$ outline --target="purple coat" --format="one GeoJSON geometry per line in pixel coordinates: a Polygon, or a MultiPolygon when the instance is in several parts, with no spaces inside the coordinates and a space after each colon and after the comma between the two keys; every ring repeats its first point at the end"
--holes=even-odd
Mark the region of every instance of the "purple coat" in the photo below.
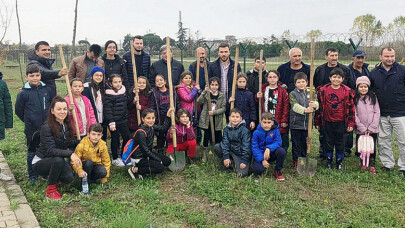
{"type": "Polygon", "coordinates": [[[379,105],[377,99],[375,105],[372,105],[371,100],[368,96],[365,103],[362,98],[360,98],[355,107],[355,114],[356,130],[356,134],[364,134],[365,131],[368,130],[372,131],[374,133],[378,133],[379,131],[380,110],[379,105]]]}
{"type": "MultiPolygon", "coordinates": [[[[176,128],[177,144],[181,144],[189,140],[193,140],[196,138],[192,124],[188,129],[185,125],[181,124],[176,124],[176,128]]],[[[171,136],[170,127],[167,134],[167,139],[168,145],[172,145],[173,143],[171,136]]]]}
{"type": "Polygon", "coordinates": [[[186,109],[193,115],[194,109],[194,102],[198,92],[197,88],[196,88],[194,82],[193,85],[193,89],[191,89],[188,87],[187,87],[185,83],[181,82],[178,87],[177,89],[177,93],[180,99],[180,102],[181,108],[185,108],[186,109]]]}

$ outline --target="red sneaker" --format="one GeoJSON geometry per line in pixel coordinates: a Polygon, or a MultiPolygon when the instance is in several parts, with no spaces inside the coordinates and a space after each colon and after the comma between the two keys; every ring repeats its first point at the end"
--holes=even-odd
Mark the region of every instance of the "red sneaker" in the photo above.
{"type": "Polygon", "coordinates": [[[276,170],[275,172],[275,176],[277,180],[282,181],[286,180],[285,179],[285,178],[281,172],[281,170],[276,170]]]}
{"type": "Polygon", "coordinates": [[[297,166],[298,162],[297,161],[293,161],[293,166],[295,171],[297,171],[297,166]]]}
{"type": "Polygon", "coordinates": [[[370,172],[374,175],[376,174],[376,170],[375,167],[371,166],[370,168],[370,172]]]}
{"type": "Polygon", "coordinates": [[[60,193],[59,193],[57,189],[57,185],[48,185],[47,189],[46,190],[46,197],[47,199],[56,200],[60,200],[62,197],[60,193]]]}
{"type": "Polygon", "coordinates": [[[361,170],[365,170],[367,167],[364,165],[362,165],[361,168],[361,170]]]}

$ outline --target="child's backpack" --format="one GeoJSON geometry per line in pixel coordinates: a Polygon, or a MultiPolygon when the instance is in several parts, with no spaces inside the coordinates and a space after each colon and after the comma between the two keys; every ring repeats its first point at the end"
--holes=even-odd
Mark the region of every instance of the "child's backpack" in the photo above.
{"type": "Polygon", "coordinates": [[[139,147],[139,143],[135,148],[134,145],[134,139],[137,133],[140,131],[144,132],[147,137],[147,132],[142,129],[138,129],[134,134],[132,138],[129,140],[127,142],[123,150],[122,155],[122,160],[125,165],[127,165],[131,160],[131,156],[139,147]]]}
{"type": "Polygon", "coordinates": [[[358,139],[358,152],[360,153],[360,157],[362,160],[362,166],[368,167],[369,165],[369,161],[370,155],[374,153],[374,143],[373,138],[368,134],[364,134],[366,135],[361,135],[358,139]]]}

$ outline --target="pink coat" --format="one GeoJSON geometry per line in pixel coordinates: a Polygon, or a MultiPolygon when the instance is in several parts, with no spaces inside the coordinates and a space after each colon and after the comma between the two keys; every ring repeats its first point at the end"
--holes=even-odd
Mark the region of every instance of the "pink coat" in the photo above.
{"type": "MultiPolygon", "coordinates": [[[[184,125],[180,124],[176,124],[176,128],[177,144],[181,144],[189,140],[195,140],[196,138],[196,136],[192,124],[189,129],[184,125]]],[[[173,145],[173,141],[171,136],[171,132],[170,127],[169,129],[166,136],[168,145],[173,145]]]]}
{"type": "MultiPolygon", "coordinates": [[[[177,88],[177,93],[180,99],[180,102],[181,108],[185,108],[186,109],[193,115],[194,109],[194,100],[198,94],[198,91],[196,87],[193,87],[193,89],[188,88],[185,83],[181,82],[177,88]]],[[[193,85],[194,86],[195,86],[194,82],[193,85]]]]}
{"type": "MultiPolygon", "coordinates": [[[[86,97],[82,95],[80,95],[85,105],[85,112],[87,123],[87,128],[86,132],[88,132],[91,125],[95,123],[97,123],[92,106],[89,99],[86,97]]],[[[73,99],[75,105],[75,109],[79,128],[81,136],[84,132],[82,119],[80,110],[78,105],[75,99],[73,99]]],[[[71,120],[71,124],[75,133],[76,133],[76,130],[72,113],[69,113],[70,118],[71,120]]],[[[65,100],[68,104],[68,106],[70,105],[70,101],[69,96],[68,94],[65,98],[65,100]]]]}
{"type": "Polygon", "coordinates": [[[364,134],[365,131],[368,130],[372,131],[374,133],[378,133],[379,131],[380,110],[379,105],[377,99],[375,105],[372,105],[371,100],[370,98],[367,98],[365,103],[362,98],[360,98],[355,107],[355,114],[356,130],[356,134],[364,134]]]}

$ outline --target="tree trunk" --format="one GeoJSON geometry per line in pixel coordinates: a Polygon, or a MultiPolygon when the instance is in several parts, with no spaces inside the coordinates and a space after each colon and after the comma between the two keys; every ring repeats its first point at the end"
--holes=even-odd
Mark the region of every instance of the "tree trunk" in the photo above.
{"type": "Polygon", "coordinates": [[[16,13],[18,25],[19,38],[19,42],[18,59],[17,57],[20,71],[20,74],[23,86],[24,86],[24,77],[23,75],[21,62],[20,57],[20,52],[22,48],[21,47],[21,30],[19,17],[18,8],[18,0],[16,0],[16,13]]]}
{"type": "Polygon", "coordinates": [[[75,55],[76,53],[75,46],[76,32],[77,22],[77,14],[78,0],[76,0],[75,10],[74,25],[73,32],[72,49],[71,54],[71,58],[72,60],[75,55]]]}

